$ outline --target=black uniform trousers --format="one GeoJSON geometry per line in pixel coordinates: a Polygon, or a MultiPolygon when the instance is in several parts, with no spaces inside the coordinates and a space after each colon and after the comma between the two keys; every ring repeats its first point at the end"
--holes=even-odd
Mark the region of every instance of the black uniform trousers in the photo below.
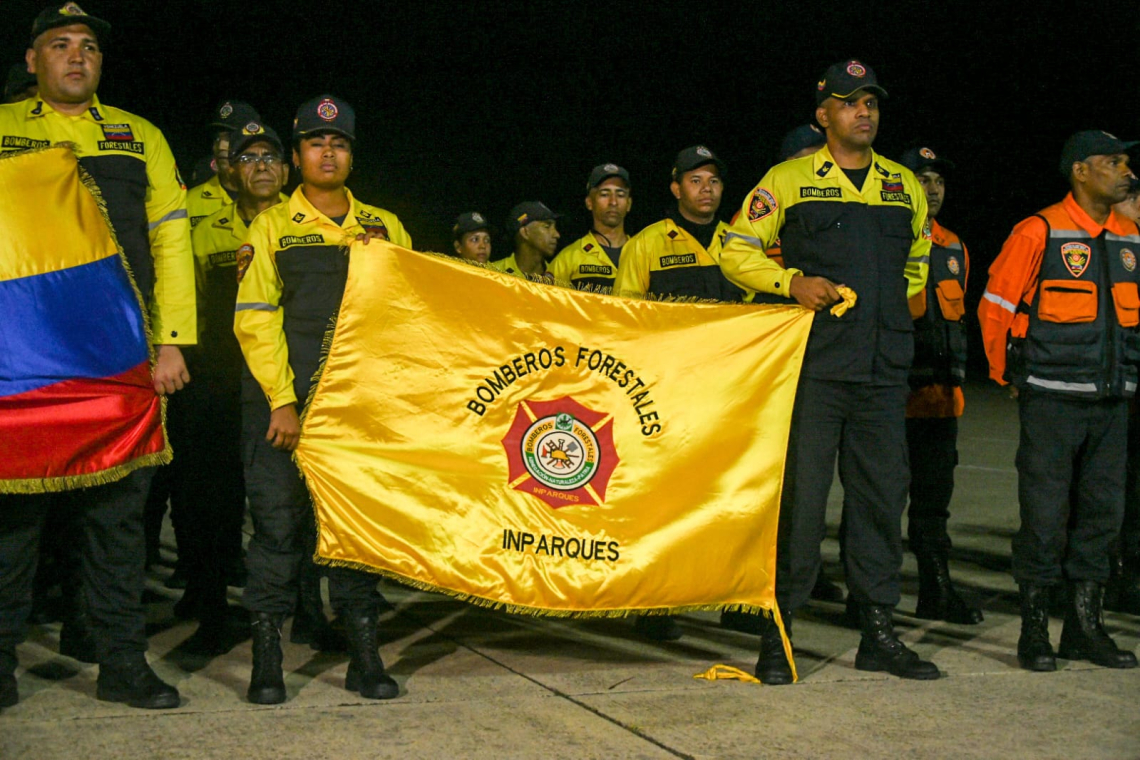
{"type": "Polygon", "coordinates": [[[906,418],[906,431],[910,469],[910,502],[908,510],[908,535],[912,548],[919,545],[935,548],[949,549],[951,544],[947,531],[950,504],[954,487],[954,471],[958,461],[957,441],[959,420],[955,417],[906,418]]]}
{"type": "Polygon", "coordinates": [[[1140,562],[1140,410],[1134,400],[1130,407],[1128,429],[1128,457],[1124,515],[1120,536],[1120,555],[1135,562],[1140,562]]]}
{"type": "MultiPolygon", "coordinates": [[[[243,403],[243,446],[245,457],[245,481],[253,532],[247,550],[247,584],[244,591],[243,604],[250,612],[291,615],[295,605],[301,564],[311,550],[310,539],[315,518],[311,499],[291,452],[275,449],[265,438],[269,422],[269,410],[262,397],[260,404],[243,403]]],[[[330,601],[337,614],[375,610],[379,602],[376,576],[362,571],[330,566],[327,571],[330,601]]]]}
{"type": "Polygon", "coordinates": [[[801,376],[793,411],[778,531],[776,595],[782,611],[792,614],[808,601],[821,565],[820,545],[825,536],[826,507],[837,458],[844,497],[843,557],[849,591],[858,603],[895,606],[900,596],[899,573],[902,559],[901,520],[906,503],[909,480],[905,426],[905,403],[908,391],[906,384],[878,385],[822,380],[801,376]]]}
{"type": "Polygon", "coordinates": [[[1124,399],[1089,400],[1022,389],[1019,395],[1020,441],[1016,459],[1021,525],[1012,542],[1012,570],[1018,584],[1053,585],[1065,580],[1107,582],[1110,570],[1110,551],[1119,534],[1123,513],[1127,450],[1128,401],[1124,399]]]}
{"type": "Polygon", "coordinates": [[[186,594],[194,597],[210,611],[221,611],[226,605],[226,568],[240,556],[245,497],[243,465],[241,455],[241,415],[240,382],[197,361],[191,364],[192,383],[171,399],[169,408],[177,410],[182,423],[175,451],[177,465],[173,486],[177,498],[191,506],[182,516],[179,552],[187,574],[186,594]]]}
{"type": "Polygon", "coordinates": [[[145,582],[145,552],[143,512],[155,468],[142,468],[110,484],[56,494],[0,495],[0,673],[11,672],[15,666],[15,646],[24,640],[26,623],[32,605],[32,591],[42,530],[50,509],[72,510],[81,516],[81,593],[91,624],[98,661],[106,662],[120,656],[146,652],[147,646],[145,631],[146,618],[142,598],[145,582]]]}

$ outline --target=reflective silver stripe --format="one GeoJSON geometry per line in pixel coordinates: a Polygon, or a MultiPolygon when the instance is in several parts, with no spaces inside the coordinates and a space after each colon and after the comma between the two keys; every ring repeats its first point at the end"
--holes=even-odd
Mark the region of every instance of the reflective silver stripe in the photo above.
{"type": "Polygon", "coordinates": [[[728,232],[724,240],[724,245],[727,245],[732,239],[739,239],[746,243],[760,248],[763,250],[765,247],[760,239],[754,237],[732,232],[728,232]]]}
{"type": "Polygon", "coordinates": [[[266,303],[238,303],[235,308],[235,312],[238,312],[248,310],[256,310],[273,312],[279,310],[278,306],[266,303]]]}
{"type": "Polygon", "coordinates": [[[1125,382],[1125,388],[1126,392],[1133,392],[1137,389],[1137,384],[1133,382],[1125,382]]]}
{"type": "Polygon", "coordinates": [[[183,219],[188,218],[188,214],[187,210],[183,208],[171,212],[154,222],[148,224],[148,230],[153,230],[157,227],[166,222],[178,219],[183,219]]]}
{"type": "Polygon", "coordinates": [[[952,368],[951,373],[958,377],[964,378],[966,375],[965,370],[960,368],[952,368]]]}
{"type": "Polygon", "coordinates": [[[1016,305],[987,290],[983,296],[984,299],[996,304],[1002,308],[1012,313],[1016,313],[1016,305]]]}
{"type": "Polygon", "coordinates": [[[1095,383],[1074,383],[1050,380],[1029,376],[1026,383],[1053,390],[1094,393],[1098,390],[1095,383]]]}
{"type": "Polygon", "coordinates": [[[1125,242],[1140,244],[1140,235],[1117,235],[1111,232],[1106,232],[1106,240],[1112,241],[1125,242]]]}
{"type": "Polygon", "coordinates": [[[910,259],[910,263],[911,262],[922,264],[929,264],[930,259],[929,255],[925,255],[918,258],[914,258],[910,259]]]}
{"type": "Polygon", "coordinates": [[[1091,239],[1091,236],[1086,232],[1082,230],[1064,230],[1050,229],[1050,238],[1082,238],[1091,239]]]}
{"type": "Polygon", "coordinates": [[[944,246],[940,246],[947,249],[956,250],[963,250],[963,245],[959,242],[955,242],[944,246]]]}

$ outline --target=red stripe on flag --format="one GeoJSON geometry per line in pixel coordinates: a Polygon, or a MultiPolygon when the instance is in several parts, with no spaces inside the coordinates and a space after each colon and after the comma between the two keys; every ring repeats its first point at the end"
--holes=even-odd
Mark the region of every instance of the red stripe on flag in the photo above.
{"type": "Polygon", "coordinates": [[[160,452],[165,448],[161,420],[161,402],[152,385],[149,363],[144,362],[121,374],[105,378],[67,380],[20,394],[0,398],[0,479],[40,479],[92,474],[125,464],[147,454],[160,452]]]}

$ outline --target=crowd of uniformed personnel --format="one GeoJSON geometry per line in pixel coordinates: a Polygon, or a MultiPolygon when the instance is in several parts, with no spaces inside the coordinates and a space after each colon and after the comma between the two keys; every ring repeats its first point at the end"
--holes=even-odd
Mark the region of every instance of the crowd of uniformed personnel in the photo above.
{"type": "MultiPolygon", "coordinates": [[[[347,273],[343,239],[383,239],[411,248],[412,238],[395,215],[357,200],[346,186],[357,138],[353,108],[338,97],[321,95],[300,105],[287,143],[246,103],[224,100],[211,116],[213,175],[187,192],[162,134],[144,118],[101,103],[96,95],[108,25],[68,1],[35,17],[26,61],[10,71],[0,122],[5,151],[69,141],[98,185],[151,317],[156,353],[154,388],[169,397],[169,437],[180,456],[159,474],[146,468],[112,484],[56,496],[5,496],[0,504],[0,708],[17,703],[16,648],[51,575],[64,589],[60,652],[100,666],[97,696],[143,708],[175,708],[181,699],[147,664],[142,597],[146,563],[157,558],[157,528],[169,500],[179,554],[177,616],[200,621],[188,647],[216,655],[253,636],[250,702],[284,702],[281,630],[292,614],[292,642],[351,653],[345,688],[377,700],[398,696],[377,651],[377,617],[384,603],[370,574],[312,564],[314,534],[308,493],[290,457],[327,326],[340,304],[347,273]],[[240,532],[247,506],[254,530],[243,562],[240,532]],[[243,612],[228,607],[227,586],[244,586],[243,612]],[[319,585],[324,574],[336,620],[327,621],[319,585]],[[292,171],[300,183],[291,196],[282,193],[292,171]]],[[[949,520],[966,363],[965,299],[970,263],[966,245],[938,220],[954,165],[925,146],[892,160],[872,150],[885,91],[867,65],[848,59],[830,66],[816,85],[815,123],[789,132],[773,165],[727,224],[720,219],[725,163],[702,144],[678,152],[669,184],[677,205],[662,219],[631,236],[624,223],[632,205],[632,177],[613,162],[594,167],[585,185],[591,230],[559,251],[558,214],[537,200],[517,204],[503,226],[513,251],[494,260],[491,223],[478,210],[461,214],[452,226],[454,255],[511,275],[618,295],[800,305],[815,312],[793,411],[777,543],[776,596],[787,631],[810,598],[843,602],[844,592],[820,572],[826,502],[837,462],[844,492],[841,550],[849,623],[862,631],[855,667],[925,681],[942,673],[899,641],[891,620],[900,596],[903,513],[909,503],[908,538],[919,567],[918,617],[965,625],[981,623],[983,611],[958,593],[949,577],[949,520]]],[[[1022,599],[1018,662],[1028,670],[1054,670],[1057,656],[1119,668],[1136,667],[1135,655],[1119,649],[1102,624],[1104,591],[1114,608],[1140,615],[1140,425],[1128,423],[1140,359],[1139,205],[1126,151],[1132,144],[1096,131],[1076,133],[1063,148],[1060,170],[1072,189],[1065,199],[1018,224],[990,271],[979,313],[991,377],[1017,394],[1021,423],[1018,467],[1021,526],[1013,542],[1013,571],[1022,599]],[[1046,630],[1052,593],[1064,585],[1066,616],[1058,650],[1046,630]]],[[[763,616],[726,611],[721,624],[759,636],[758,678],[769,685],[791,683],[792,669],[774,622],[763,616]]],[[[670,617],[639,616],[635,631],[653,640],[677,639],[682,632],[670,617]]]]}

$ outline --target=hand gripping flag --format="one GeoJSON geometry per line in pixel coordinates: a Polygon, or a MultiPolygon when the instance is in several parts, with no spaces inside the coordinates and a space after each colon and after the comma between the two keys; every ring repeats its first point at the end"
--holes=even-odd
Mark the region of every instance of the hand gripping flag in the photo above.
{"type": "Polygon", "coordinates": [[[61,146],[0,157],[0,493],[31,493],[75,489],[114,481],[141,467],[171,461],[163,427],[163,403],[152,386],[147,322],[144,309],[103,209],[96,187],[80,168],[69,146],[61,146]]]}
{"type": "Polygon", "coordinates": [[[774,600],[775,546],[779,502],[794,394],[813,313],[798,307],[672,303],[632,300],[541,284],[375,241],[351,244],[347,287],[322,370],[307,404],[297,458],[314,500],[319,526],[317,560],[385,573],[415,586],[514,611],[550,615],[611,616],[707,609],[767,610],[778,618],[774,600]]]}

